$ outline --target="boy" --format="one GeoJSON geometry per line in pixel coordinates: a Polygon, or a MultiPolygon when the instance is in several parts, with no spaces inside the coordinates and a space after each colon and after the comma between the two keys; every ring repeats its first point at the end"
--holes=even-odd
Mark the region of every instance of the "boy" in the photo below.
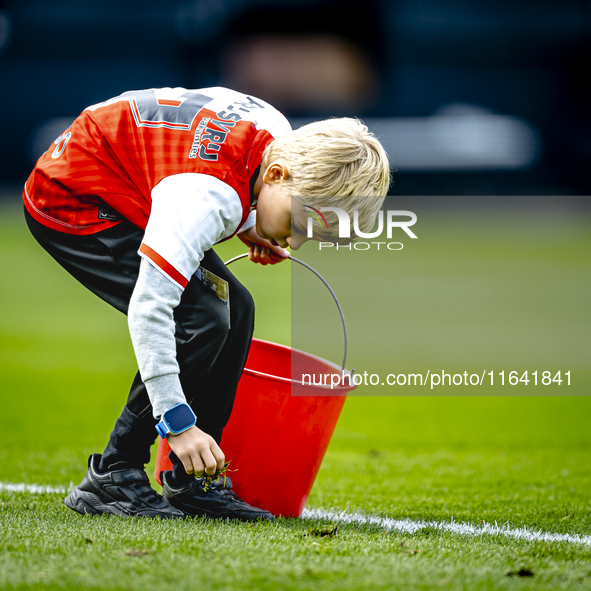
{"type": "Polygon", "coordinates": [[[91,455],[87,474],[63,501],[74,511],[168,518],[203,515],[243,520],[274,519],[270,513],[246,504],[231,489],[231,480],[218,479],[205,491],[200,478],[223,468],[225,457],[219,446],[252,338],[255,311],[251,297],[211,249],[214,244],[236,234],[249,248],[250,260],[271,265],[290,255],[285,247],[298,248],[306,238],[301,231],[292,235],[291,195],[306,195],[304,203],[316,205],[320,196],[344,196],[338,205],[351,211],[358,209],[370,228],[382,199],[362,200],[357,195],[385,196],[389,182],[389,163],[383,148],[361,123],[350,119],[324,121],[292,131],[285,117],[264,101],[223,88],[194,90],[164,88],[130,92],[87,108],[38,161],[24,188],[25,217],[33,236],[65,269],[90,290],[126,315],[139,368],[125,405],[103,453],[91,455]],[[162,474],[163,496],[154,492],[144,471],[157,432],[169,440],[173,470],[162,474]],[[229,315],[227,306],[195,273],[210,272],[229,284],[229,315]]]}

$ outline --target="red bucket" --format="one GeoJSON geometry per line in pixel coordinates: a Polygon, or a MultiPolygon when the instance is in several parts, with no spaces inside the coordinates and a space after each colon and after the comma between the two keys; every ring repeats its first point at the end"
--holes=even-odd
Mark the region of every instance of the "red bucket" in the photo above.
{"type": "MultiPolygon", "coordinates": [[[[254,338],[238,388],[231,417],[223,433],[221,447],[230,466],[233,490],[248,503],[285,517],[297,517],[301,515],[330,441],[348,392],[354,389],[355,385],[340,385],[333,388],[303,384],[292,379],[292,368],[314,375],[341,374],[342,368],[326,360],[289,347],[254,338]]],[[[160,472],[172,469],[168,454],[170,450],[167,440],[160,438],[154,475],[160,484],[160,472]]]]}

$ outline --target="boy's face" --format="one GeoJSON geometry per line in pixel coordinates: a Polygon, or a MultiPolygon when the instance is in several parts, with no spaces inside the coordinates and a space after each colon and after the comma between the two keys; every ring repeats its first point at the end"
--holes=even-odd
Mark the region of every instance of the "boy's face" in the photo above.
{"type": "Polygon", "coordinates": [[[255,195],[258,189],[256,228],[258,235],[284,248],[289,247],[293,250],[297,250],[307,239],[304,230],[300,231],[297,226],[292,226],[292,200],[285,190],[285,180],[288,174],[285,160],[279,159],[270,163],[264,171],[261,168],[261,174],[255,186],[255,195]]]}

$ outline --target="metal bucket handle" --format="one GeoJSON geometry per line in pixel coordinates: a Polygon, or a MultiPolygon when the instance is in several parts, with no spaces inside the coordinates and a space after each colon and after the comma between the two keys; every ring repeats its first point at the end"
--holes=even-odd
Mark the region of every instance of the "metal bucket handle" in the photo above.
{"type": "MultiPolygon", "coordinates": [[[[321,276],[322,275],[305,262],[290,255],[288,258],[293,261],[296,262],[305,267],[315,274],[323,283],[329,291],[333,298],[337,306],[341,318],[344,336],[344,352],[341,372],[345,371],[348,348],[348,336],[346,324],[342,308],[333,290],[325,279],[321,276]]],[[[237,256],[225,262],[226,265],[229,265],[235,261],[248,256],[248,252],[237,256]]],[[[354,370],[350,373],[353,374],[354,370]]]]}

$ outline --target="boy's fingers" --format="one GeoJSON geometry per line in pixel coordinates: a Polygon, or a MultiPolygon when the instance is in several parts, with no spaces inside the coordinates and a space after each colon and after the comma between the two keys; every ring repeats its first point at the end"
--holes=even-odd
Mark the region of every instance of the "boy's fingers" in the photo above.
{"type": "Polygon", "coordinates": [[[262,264],[273,264],[273,260],[271,251],[268,248],[264,247],[261,250],[261,258],[264,263],[262,264]]]}
{"type": "Polygon", "coordinates": [[[205,466],[205,473],[209,475],[215,474],[217,467],[217,462],[210,450],[205,450],[201,455],[203,461],[205,466]]]}
{"type": "Polygon", "coordinates": [[[257,245],[253,244],[249,247],[249,258],[251,261],[256,263],[257,262],[256,257],[257,259],[256,250],[256,246],[257,245]]]}
{"type": "Polygon", "coordinates": [[[190,456],[185,456],[187,457],[180,457],[182,463],[185,470],[188,474],[193,474],[194,470],[192,462],[190,456]]]}
{"type": "Polygon", "coordinates": [[[257,244],[254,247],[255,262],[256,262],[264,266],[264,265],[268,264],[266,260],[264,259],[263,254],[263,249],[264,248],[257,244]]]}
{"type": "Polygon", "coordinates": [[[191,461],[192,461],[193,471],[194,475],[198,478],[202,477],[204,472],[205,467],[203,462],[200,456],[196,455],[197,456],[192,456],[191,461]]]}
{"type": "Polygon", "coordinates": [[[274,256],[278,258],[278,261],[282,260],[286,258],[289,258],[290,254],[288,250],[280,246],[278,246],[272,245],[268,247],[271,252],[274,256]]]}
{"type": "Polygon", "coordinates": [[[225,462],[225,456],[221,449],[220,450],[219,446],[215,445],[216,446],[212,446],[211,451],[216,461],[218,470],[222,470],[224,466],[225,462]]]}
{"type": "Polygon", "coordinates": [[[268,261],[265,254],[266,249],[260,245],[257,245],[257,256],[259,264],[263,265],[264,266],[268,264],[268,261]]]}
{"type": "Polygon", "coordinates": [[[277,253],[277,247],[270,247],[264,249],[265,253],[266,261],[267,259],[268,264],[275,264],[281,262],[287,258],[277,253]]]}
{"type": "Polygon", "coordinates": [[[276,252],[272,251],[270,252],[271,258],[271,264],[276,264],[286,260],[286,257],[279,255],[276,252]]]}
{"type": "Polygon", "coordinates": [[[275,264],[281,262],[287,258],[289,258],[289,251],[280,247],[271,246],[267,247],[259,244],[252,244],[249,248],[248,255],[249,261],[260,264],[264,266],[270,264],[275,264]]]}

